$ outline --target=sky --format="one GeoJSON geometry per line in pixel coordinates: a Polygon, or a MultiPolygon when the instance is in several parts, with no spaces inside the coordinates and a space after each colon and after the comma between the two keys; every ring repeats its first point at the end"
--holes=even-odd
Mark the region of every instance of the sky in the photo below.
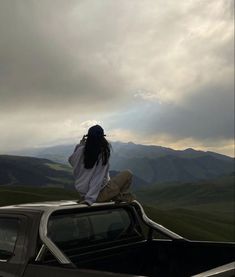
{"type": "Polygon", "coordinates": [[[88,0],[0,0],[0,153],[6,153],[19,149],[73,143],[77,142],[90,126],[98,123],[104,127],[108,140],[157,145],[179,149],[190,148],[213,151],[234,157],[234,5],[232,0],[184,0],[180,1],[168,0],[104,0],[100,1],[88,0]]]}

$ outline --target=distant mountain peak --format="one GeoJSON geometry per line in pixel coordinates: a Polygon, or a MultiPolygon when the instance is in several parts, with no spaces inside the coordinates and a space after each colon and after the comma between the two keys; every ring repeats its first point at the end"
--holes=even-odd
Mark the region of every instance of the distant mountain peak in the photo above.
{"type": "MultiPolygon", "coordinates": [[[[131,142],[125,143],[119,141],[111,142],[113,150],[111,154],[110,169],[118,171],[129,169],[138,177],[149,183],[173,182],[189,182],[197,180],[204,180],[210,178],[215,178],[220,175],[229,174],[234,170],[234,159],[230,157],[213,152],[196,150],[192,148],[188,148],[184,150],[176,150],[160,146],[152,145],[142,145],[131,142]]],[[[62,163],[67,164],[68,158],[74,150],[74,145],[59,145],[52,147],[39,149],[31,151],[25,151],[17,154],[26,156],[32,156],[40,158],[44,158],[62,163]]]]}
{"type": "MultiPolygon", "coordinates": [[[[184,150],[181,151],[192,152],[199,151],[192,148],[187,148],[184,150]]],[[[200,152],[202,152],[201,150],[200,152]]]]}

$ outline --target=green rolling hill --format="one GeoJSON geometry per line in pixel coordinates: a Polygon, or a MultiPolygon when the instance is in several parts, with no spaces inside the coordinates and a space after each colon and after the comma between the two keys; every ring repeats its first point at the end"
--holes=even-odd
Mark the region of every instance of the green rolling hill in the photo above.
{"type": "Polygon", "coordinates": [[[143,205],[147,215],[154,220],[164,226],[188,239],[196,240],[219,241],[231,241],[235,242],[235,230],[234,213],[225,214],[222,212],[220,213],[202,209],[195,210],[188,208],[182,209],[178,208],[166,210],[155,206],[149,206],[143,205]]]}
{"type": "Polygon", "coordinates": [[[234,185],[235,179],[234,175],[228,175],[230,176],[225,176],[215,179],[200,182],[180,184],[176,184],[170,185],[169,183],[165,184],[158,185],[154,185],[150,187],[143,188],[135,192],[142,202],[147,203],[154,206],[157,205],[165,208],[180,207],[194,207],[206,205],[210,204],[214,207],[220,204],[225,202],[230,203],[234,202],[234,185]]]}
{"type": "Polygon", "coordinates": [[[70,167],[65,165],[59,164],[46,159],[42,159],[30,157],[26,157],[5,155],[0,155],[0,186],[5,185],[12,186],[10,185],[18,186],[51,187],[55,186],[63,188],[72,189],[74,181],[72,175],[72,171],[70,167]]]}
{"type": "Polygon", "coordinates": [[[189,239],[224,241],[235,241],[235,198],[234,175],[230,175],[204,182],[196,183],[190,183],[170,186],[169,184],[165,187],[162,183],[162,186],[157,185],[147,189],[143,189],[136,192],[138,199],[144,204],[146,212],[149,216],[161,224],[182,235],[189,239]]]}
{"type": "Polygon", "coordinates": [[[48,187],[41,188],[35,187],[9,186],[0,186],[0,206],[4,206],[16,204],[29,203],[45,201],[69,200],[77,200],[80,198],[79,194],[75,191],[71,191],[66,189],[60,188],[51,187],[47,188],[48,187]]]}

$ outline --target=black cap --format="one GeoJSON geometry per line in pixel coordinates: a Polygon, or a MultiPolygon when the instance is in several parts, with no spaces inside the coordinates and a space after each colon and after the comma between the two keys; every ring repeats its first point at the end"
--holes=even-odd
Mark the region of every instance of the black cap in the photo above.
{"type": "Polygon", "coordinates": [[[102,127],[98,125],[93,125],[95,126],[90,127],[88,131],[88,136],[94,136],[98,137],[105,136],[104,131],[102,127]]]}

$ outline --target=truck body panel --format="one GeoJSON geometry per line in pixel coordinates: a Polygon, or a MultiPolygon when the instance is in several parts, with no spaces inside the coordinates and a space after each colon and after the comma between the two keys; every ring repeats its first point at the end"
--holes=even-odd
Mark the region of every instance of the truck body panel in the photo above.
{"type": "Polygon", "coordinates": [[[48,202],[32,204],[18,205],[0,208],[0,220],[6,227],[0,227],[0,277],[44,277],[54,275],[60,277],[79,276],[83,277],[102,276],[147,276],[151,277],[158,276],[192,276],[235,261],[235,243],[190,241],[154,222],[147,217],[141,205],[137,202],[116,204],[111,202],[96,204],[89,207],[85,205],[80,205],[73,201],[61,201],[59,202],[48,202]],[[5,243],[7,233],[9,238],[5,243]]]}

